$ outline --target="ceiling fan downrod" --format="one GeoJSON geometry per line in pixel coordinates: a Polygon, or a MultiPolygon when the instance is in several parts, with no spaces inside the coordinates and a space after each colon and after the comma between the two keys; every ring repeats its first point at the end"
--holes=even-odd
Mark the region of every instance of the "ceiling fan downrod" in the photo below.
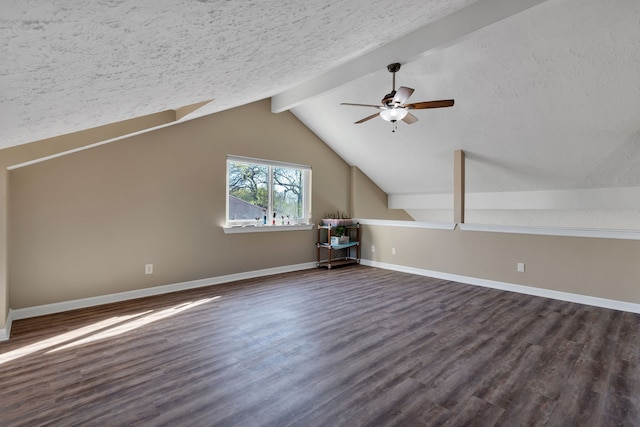
{"type": "Polygon", "coordinates": [[[391,93],[387,94],[381,102],[389,107],[391,103],[396,94],[395,85],[396,85],[395,74],[401,67],[401,63],[392,63],[387,66],[388,71],[392,74],[392,89],[391,93]]]}

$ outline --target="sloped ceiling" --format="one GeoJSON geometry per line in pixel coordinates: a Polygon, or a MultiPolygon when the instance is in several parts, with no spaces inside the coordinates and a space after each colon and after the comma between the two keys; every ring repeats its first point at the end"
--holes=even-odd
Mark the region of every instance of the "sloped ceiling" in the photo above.
{"type": "Polygon", "coordinates": [[[455,98],[456,103],[453,108],[413,111],[420,121],[411,125],[400,123],[394,134],[391,124],[379,118],[357,125],[350,123],[376,112],[372,109],[338,105],[342,102],[377,104],[391,89],[391,76],[382,63],[377,71],[295,106],[292,111],[349,162],[358,166],[389,194],[441,193],[452,192],[453,150],[462,149],[467,153],[467,190],[471,192],[517,191],[640,186],[640,2],[630,0],[619,2],[567,0],[546,2],[483,28],[446,46],[426,52],[404,63],[397,75],[397,84],[414,88],[410,102],[455,98]]]}
{"type": "Polygon", "coordinates": [[[387,1],[366,0],[307,2],[291,0],[147,0],[133,1],[111,0],[26,0],[3,2],[0,14],[1,47],[0,78],[0,148],[29,142],[212,99],[212,103],[192,114],[191,118],[227,109],[269,97],[328,70],[473,2],[469,0],[394,1],[392,8],[387,1]]]}
{"type": "Polygon", "coordinates": [[[452,192],[452,151],[462,148],[467,154],[467,190],[474,192],[640,187],[640,3],[636,0],[513,0],[341,1],[145,0],[141,1],[37,0],[5,2],[0,18],[1,45],[0,82],[0,149],[207,100],[215,100],[182,119],[186,120],[273,96],[274,111],[289,109],[349,163],[357,166],[388,194],[435,194],[452,192]],[[378,118],[356,126],[352,122],[376,112],[365,108],[340,106],[340,102],[376,104],[391,88],[391,76],[385,69],[390,62],[403,63],[396,84],[415,88],[411,102],[455,98],[453,108],[416,111],[417,124],[400,123],[393,134],[391,124],[378,118]]]}

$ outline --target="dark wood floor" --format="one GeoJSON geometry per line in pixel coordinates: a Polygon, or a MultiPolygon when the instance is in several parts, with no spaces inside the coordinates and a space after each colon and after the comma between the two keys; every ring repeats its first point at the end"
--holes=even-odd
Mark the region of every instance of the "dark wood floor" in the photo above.
{"type": "Polygon", "coordinates": [[[640,426],[640,315],[500,291],[361,266],[330,270],[313,270],[267,277],[13,322],[12,339],[0,344],[0,425],[109,426],[385,426],[392,425],[409,426],[640,426]]]}

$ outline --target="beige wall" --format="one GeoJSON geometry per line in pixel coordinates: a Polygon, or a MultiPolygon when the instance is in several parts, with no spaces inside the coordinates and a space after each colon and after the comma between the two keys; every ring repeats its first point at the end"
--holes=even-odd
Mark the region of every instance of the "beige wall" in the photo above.
{"type": "Polygon", "coordinates": [[[387,194],[371,181],[369,177],[356,167],[352,165],[351,170],[351,204],[349,211],[353,217],[359,218],[401,220],[413,221],[412,217],[405,211],[401,209],[388,209],[388,198],[387,194]]]}
{"type": "Polygon", "coordinates": [[[69,134],[38,141],[32,143],[0,150],[0,328],[4,327],[10,305],[9,298],[8,269],[9,226],[8,221],[9,204],[8,191],[9,193],[7,167],[63,152],[142,130],[161,125],[175,120],[176,112],[172,110],[168,110],[154,114],[143,116],[112,124],[106,125],[69,134]]]}
{"type": "Polygon", "coordinates": [[[11,171],[10,230],[12,237],[9,256],[10,305],[13,309],[255,270],[315,261],[315,230],[275,233],[224,234],[226,155],[230,154],[311,165],[313,172],[313,218],[317,221],[325,211],[348,210],[350,167],[290,113],[272,114],[268,100],[185,122],[11,171]],[[154,263],[154,275],[145,275],[143,266],[148,263],[154,263]]]}
{"type": "Polygon", "coordinates": [[[547,236],[465,231],[456,231],[364,225],[362,232],[362,258],[404,266],[528,286],[635,303],[640,302],[640,241],[591,238],[547,236]],[[525,273],[518,273],[515,266],[519,262],[525,262],[525,273]],[[396,255],[391,255],[391,248],[396,248],[396,255]],[[375,253],[370,252],[373,244],[376,249],[375,253]]]}

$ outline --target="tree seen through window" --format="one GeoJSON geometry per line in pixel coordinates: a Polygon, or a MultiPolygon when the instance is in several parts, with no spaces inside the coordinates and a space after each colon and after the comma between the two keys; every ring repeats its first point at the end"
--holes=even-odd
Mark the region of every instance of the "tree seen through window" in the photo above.
{"type": "Polygon", "coordinates": [[[254,220],[258,217],[262,219],[263,215],[267,214],[269,225],[275,212],[279,224],[283,215],[286,219],[297,219],[305,217],[304,206],[304,176],[305,170],[295,168],[275,166],[264,164],[232,161],[228,161],[228,221],[235,221],[254,220]]]}

